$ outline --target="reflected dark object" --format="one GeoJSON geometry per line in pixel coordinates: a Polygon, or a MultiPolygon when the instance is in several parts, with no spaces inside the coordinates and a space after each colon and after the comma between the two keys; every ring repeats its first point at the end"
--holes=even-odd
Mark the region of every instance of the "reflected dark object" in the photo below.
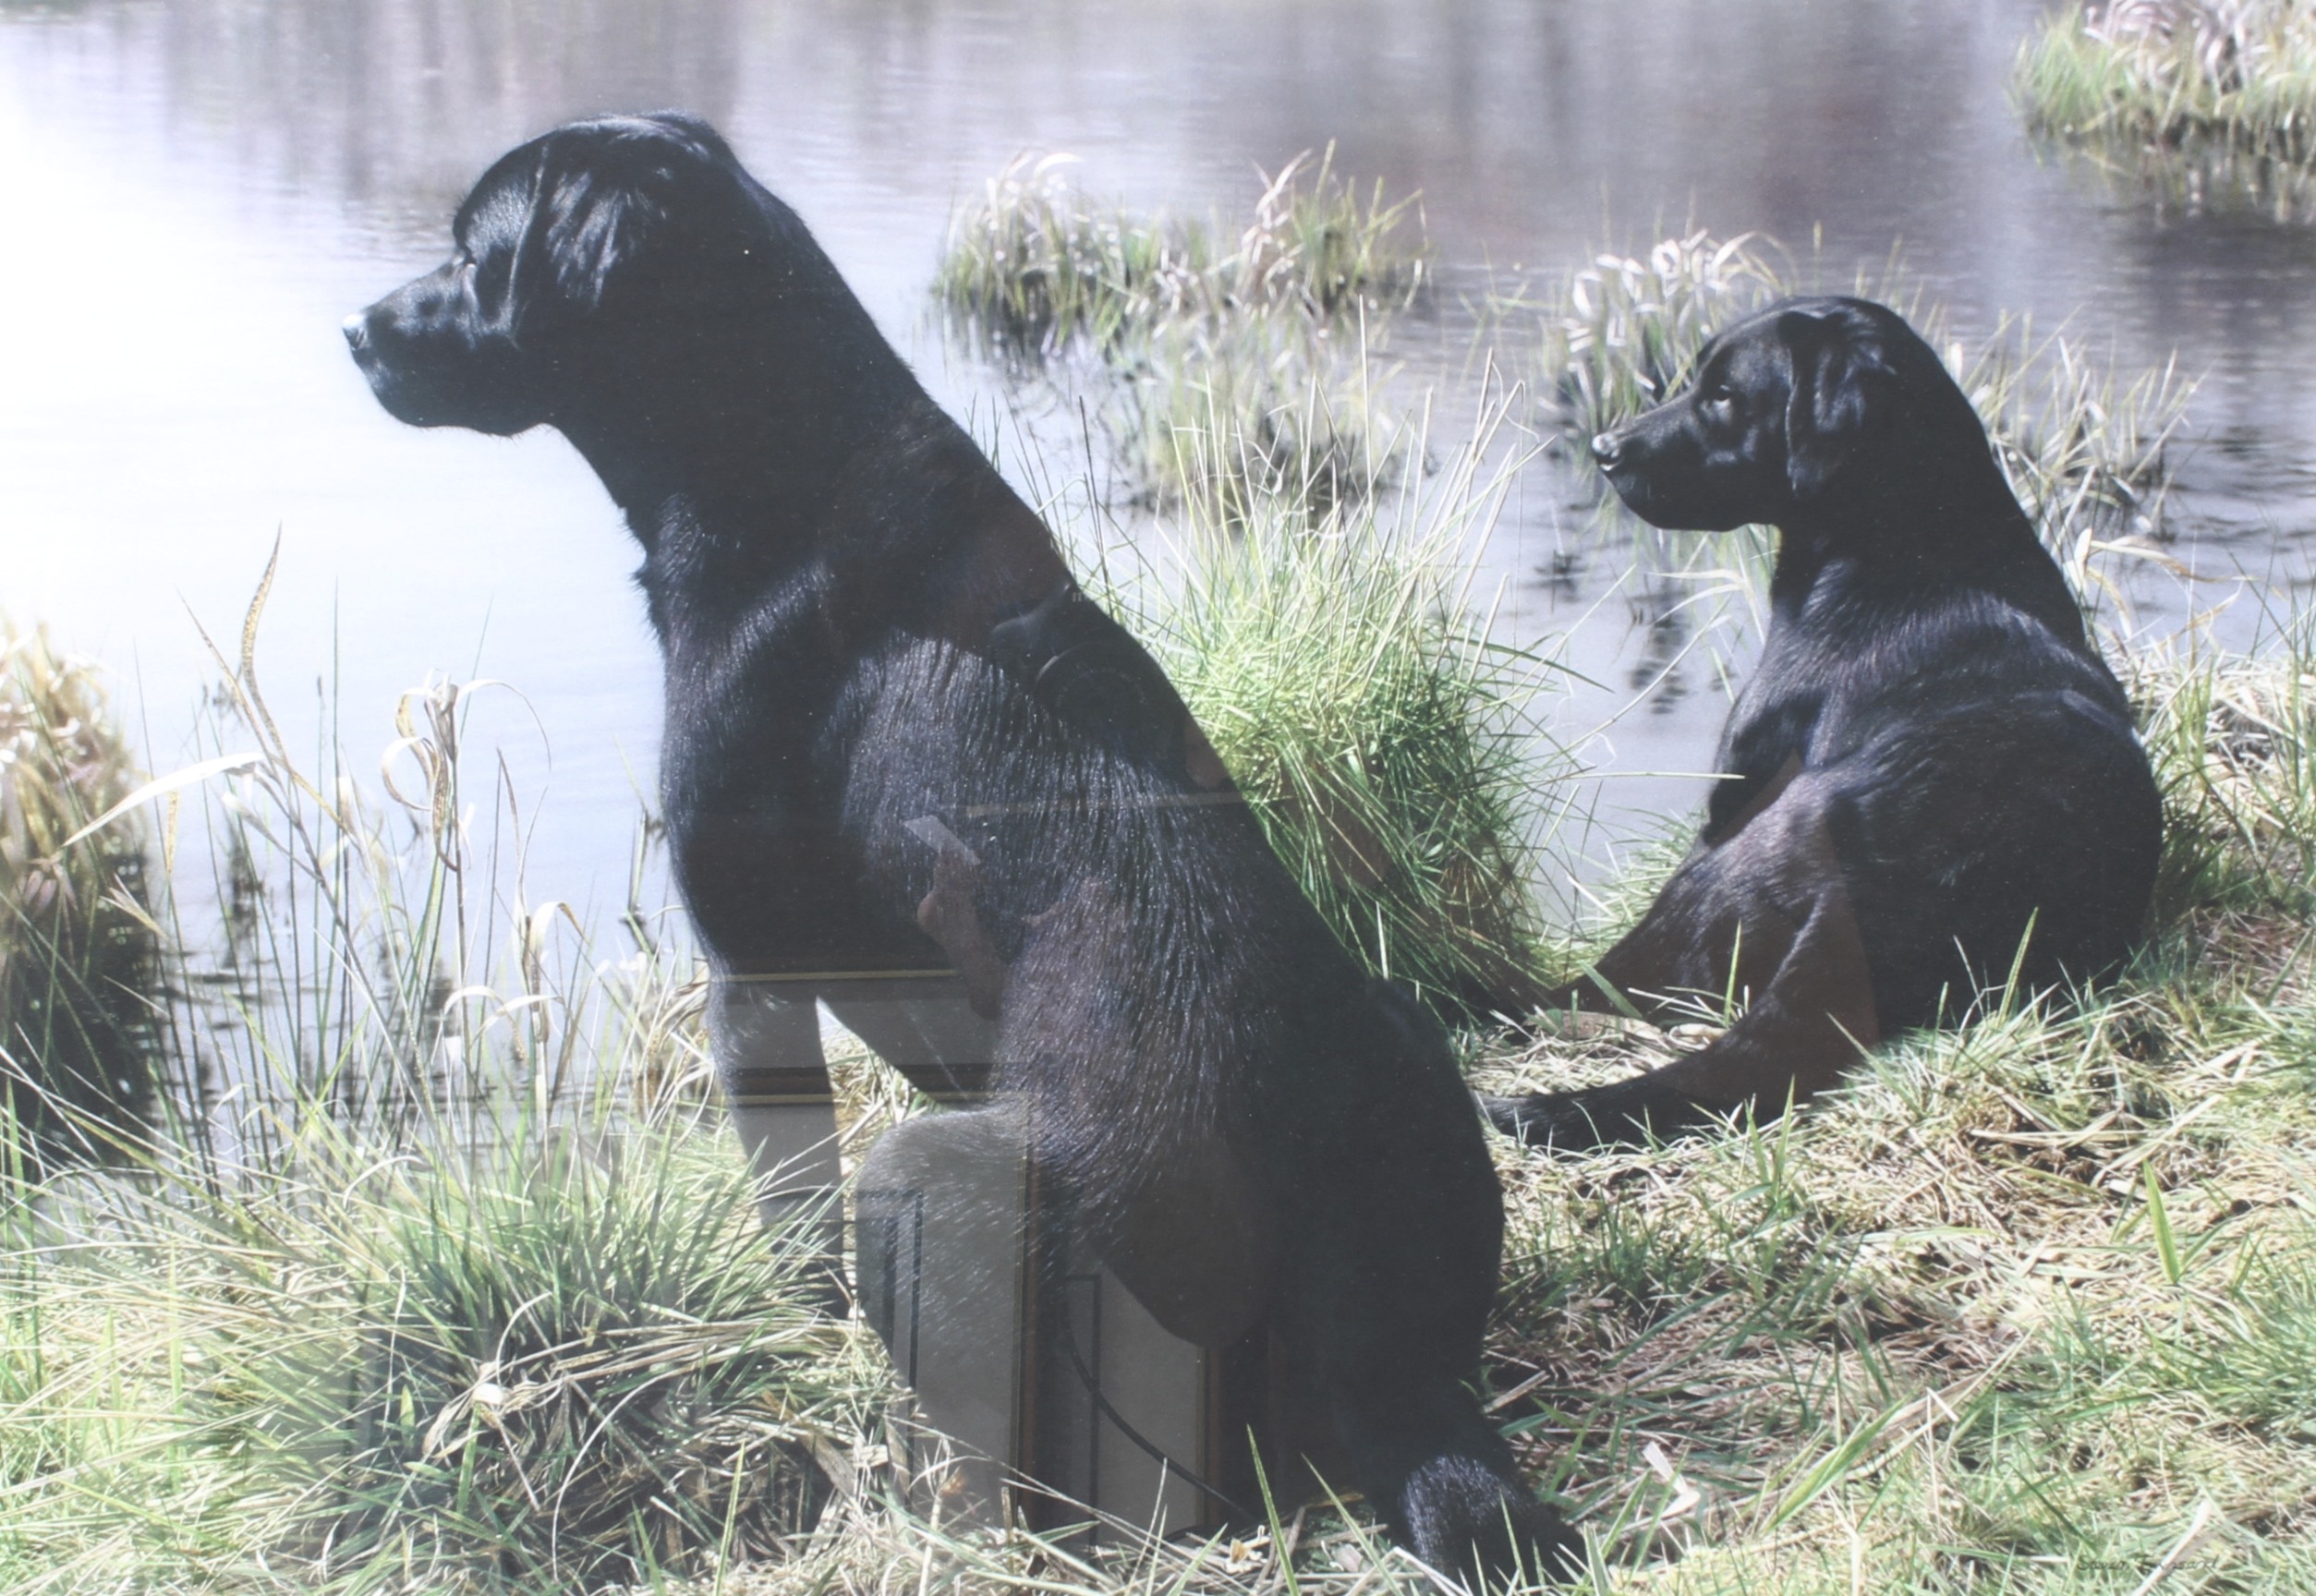
{"type": "Polygon", "coordinates": [[[1626,675],[1627,684],[1636,695],[1645,695],[1652,714],[1667,714],[1690,695],[1680,666],[1693,632],[1684,607],[1688,598],[1670,582],[1652,579],[1627,601],[1633,624],[1645,630],[1642,652],[1626,675]]]}
{"type": "MultiPolygon", "coordinates": [[[[580,449],[622,506],[646,556],[640,580],[667,666],[661,794],[681,885],[717,969],[717,1058],[777,1210],[811,1200],[835,1175],[816,1003],[925,1084],[988,1102],[915,1126],[869,1159],[870,1216],[926,1215],[870,1245],[888,1280],[867,1283],[934,1417],[1012,1387],[982,1441],[1055,1490],[1093,1479],[1100,1425],[1055,1417],[1071,1384],[1118,1433],[1145,1433],[1182,1391],[1218,1392],[1258,1427],[1273,1487],[1292,1494],[1304,1459],[1330,1461],[1436,1568],[1552,1566],[1578,1543],[1531,1492],[1471,1392],[1499,1260],[1501,1197],[1445,1038],[1412,998],[1364,977],[1294,888],[1151,656],[1078,590],[1045,526],[915,382],[791,211],[752,181],[705,124],[666,115],[576,123],[503,157],[457,212],[454,259],[348,321],[347,338],[383,405],[406,421],[508,432],[552,423],[580,449]],[[1120,1348],[1188,1347],[1126,1359],[1175,1394],[1110,1391],[1120,1348]],[[1007,1299],[1022,1305],[1012,1351],[983,1335],[1007,1299]]],[[[1251,1460],[1186,1465],[1251,1503],[1251,1460]]]]}
{"type": "Polygon", "coordinates": [[[1692,388],[1593,445],[1626,504],[1659,526],[1716,530],[1764,521],[1781,528],[1763,660],[1724,730],[1707,818],[1697,843],[1635,929],[1558,1001],[1595,1009],[1638,1003],[1661,1015],[1733,993],[1751,1005],[1710,1046],[1644,1076],[1590,1091],[1489,1101],[1498,1126],[1532,1143],[1568,1146],[1677,1131],[1710,1115],[1749,1107],[1764,1118],[1833,1082],[1861,1051],[1897,1031],[1951,1020],[1983,988],[2014,975],[2028,993],[2098,974],[2122,961],[2143,926],[2163,834],[2159,797],[2124,694],[2088,638],[2073,595],[2001,476],[1978,417],[1936,356],[1892,310],[1860,299],[1788,300],[1716,337],[1701,354],[1692,388]]]}

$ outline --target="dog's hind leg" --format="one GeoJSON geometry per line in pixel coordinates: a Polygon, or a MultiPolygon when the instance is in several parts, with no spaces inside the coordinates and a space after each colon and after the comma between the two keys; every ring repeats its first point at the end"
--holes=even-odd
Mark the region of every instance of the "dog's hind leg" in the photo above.
{"type": "Polygon", "coordinates": [[[1500,1584],[1516,1572],[1546,1580],[1569,1577],[1583,1566],[1582,1541],[1527,1484],[1506,1440],[1488,1421],[1468,1383],[1476,1371],[1496,1270],[1494,1210],[1479,1203],[1441,1204],[1439,1191],[1415,1190],[1405,1170],[1363,1163],[1358,1173],[1376,1201],[1347,1203],[1337,1215],[1350,1255],[1316,1248],[1317,1266],[1300,1268],[1287,1347],[1338,1444],[1352,1483],[1362,1490],[1393,1534],[1433,1568],[1477,1590],[1500,1584]]]}
{"type": "MultiPolygon", "coordinates": [[[[1413,1070],[1405,1049],[1361,1058],[1361,1044],[1348,1037],[1333,1051],[1347,1068],[1343,1095],[1314,1106],[1308,1138],[1279,1151],[1285,1163],[1272,1173],[1283,1217],[1281,1260],[1289,1274],[1276,1325],[1307,1405],[1324,1415],[1340,1465],[1373,1505],[1392,1533],[1434,1569],[1475,1590],[1500,1586],[1516,1570],[1550,1581],[1582,1569],[1582,1539],[1537,1497],[1473,1391],[1501,1262],[1502,1192],[1458,1076],[1444,1056],[1413,1070]]],[[[1380,999],[1419,1035],[1431,1026],[1411,1001],[1386,989],[1380,999]]]]}
{"type": "Polygon", "coordinates": [[[1579,1148],[1678,1133],[1710,1118],[1749,1108],[1764,1119],[1833,1083],[1881,1035],[1873,982],[1861,933],[1822,806],[1799,797],[1783,814],[1689,864],[1652,910],[1649,919],[1670,927],[1678,919],[1659,910],[1720,904],[1679,960],[1667,961],[1666,972],[1690,991],[1710,991],[1722,983],[1752,998],[1744,1014],[1707,1047],[1636,1078],[1579,1092],[1483,1099],[1484,1110],[1497,1128],[1530,1144],[1579,1148]]]}

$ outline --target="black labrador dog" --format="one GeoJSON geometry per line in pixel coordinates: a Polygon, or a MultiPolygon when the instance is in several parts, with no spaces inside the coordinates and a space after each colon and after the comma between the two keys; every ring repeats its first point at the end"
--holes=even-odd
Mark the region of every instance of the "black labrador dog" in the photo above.
{"type": "Polygon", "coordinates": [[[1703,831],[1643,918],[1561,1002],[1597,1010],[1631,1003],[1662,1017],[1686,998],[1748,995],[1745,1013],[1706,1047],[1650,1073],[1594,1090],[1486,1101],[1493,1123],[1529,1143],[1572,1146],[1672,1131],[1744,1107],[1766,1117],[1826,1085],[1884,1036],[1954,1018],[1991,981],[2041,989],[2109,970],[2129,951],[2148,911],[2163,830],[2158,792],[2124,693],[2090,642],[2076,601],[1999,471],[1981,419],[1931,348],[1891,309],[1858,298],[1788,299],[1723,332],[1704,346],[1687,391],[1591,444],[1598,465],[1626,503],[1652,525],[1705,531],[1768,522],[1781,530],[1763,659],[1725,727],[1703,831]]]}
{"type": "Polygon", "coordinates": [[[507,434],[555,426],[599,472],[645,552],[639,578],[666,664],[661,797],[683,894],[720,974],[960,971],[976,1009],[997,1019],[996,1088],[1027,1101],[1040,1169],[1067,1183],[1085,1236],[1168,1330],[1214,1347],[1264,1324],[1353,1478],[1398,1538],[1437,1569],[1564,1568],[1582,1543],[1530,1490],[1472,1391],[1498,1270],[1502,1196],[1449,1048],[1420,1007],[1357,969],[1274,857],[1183,704],[1151,657],[1075,584],[1049,531],[913,378],[794,212],[755,181],[703,122],[666,114],[575,122],[502,157],[456,212],[453,259],[348,320],[347,337],[382,405],[403,421],[507,434]]]}

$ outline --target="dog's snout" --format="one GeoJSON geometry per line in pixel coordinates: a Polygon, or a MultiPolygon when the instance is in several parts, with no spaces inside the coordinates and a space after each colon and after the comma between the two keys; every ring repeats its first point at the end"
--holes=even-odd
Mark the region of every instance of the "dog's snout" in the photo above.
{"type": "Polygon", "coordinates": [[[1595,462],[1604,468],[1612,468],[1618,464],[1623,446],[1623,440],[1615,432],[1604,431],[1592,438],[1589,447],[1595,462]]]}
{"type": "Polygon", "coordinates": [[[369,318],[367,311],[349,314],[342,322],[342,332],[350,348],[358,355],[365,351],[370,342],[369,318]]]}

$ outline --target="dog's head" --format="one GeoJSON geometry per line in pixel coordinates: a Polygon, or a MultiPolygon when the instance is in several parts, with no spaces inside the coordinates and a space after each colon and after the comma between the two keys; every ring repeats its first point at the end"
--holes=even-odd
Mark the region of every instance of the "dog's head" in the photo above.
{"type": "Polygon", "coordinates": [[[1626,504],[1650,523],[1670,528],[1724,531],[1749,523],[1783,524],[1837,501],[1864,482],[1904,491],[1906,477],[1989,467],[1984,427],[1935,354],[1892,309],[1860,298],[1828,296],[1785,300],[1715,336],[1700,353],[1692,382],[1681,393],[1592,442],[1594,458],[1626,504]],[[1905,469],[1894,475],[1885,451],[1903,438],[1905,469]]]}
{"type": "Polygon", "coordinates": [[[624,339],[632,351],[712,336],[768,285],[818,285],[835,275],[793,213],[748,177],[721,139],[702,121],[678,114],[600,118],[570,124],[510,151],[489,169],[456,212],[451,259],[346,320],[346,337],[382,405],[400,419],[420,426],[460,426],[503,436],[553,420],[576,393],[617,381],[605,339],[624,339]]]}

